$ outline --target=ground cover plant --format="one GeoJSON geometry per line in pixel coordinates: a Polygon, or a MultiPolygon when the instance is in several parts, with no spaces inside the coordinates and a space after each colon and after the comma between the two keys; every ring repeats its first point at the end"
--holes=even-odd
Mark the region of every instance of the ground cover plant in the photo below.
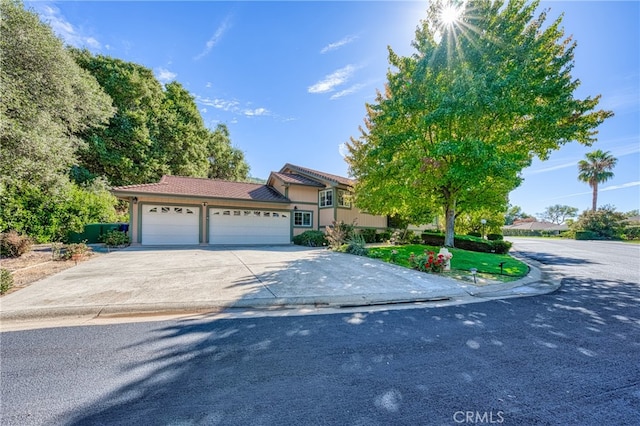
{"type": "MultiPolygon", "coordinates": [[[[474,268],[480,273],[495,275],[503,275],[511,277],[522,277],[526,275],[529,270],[526,264],[506,254],[499,254],[475,252],[452,248],[449,248],[449,252],[453,254],[451,261],[451,269],[454,271],[463,271],[467,272],[474,268]],[[503,263],[501,271],[500,264],[503,263]]],[[[394,263],[411,269],[410,259],[412,254],[418,256],[430,251],[437,254],[440,248],[438,247],[416,244],[412,245],[396,246],[372,247],[369,250],[369,257],[377,258],[387,262],[394,263]]]]}

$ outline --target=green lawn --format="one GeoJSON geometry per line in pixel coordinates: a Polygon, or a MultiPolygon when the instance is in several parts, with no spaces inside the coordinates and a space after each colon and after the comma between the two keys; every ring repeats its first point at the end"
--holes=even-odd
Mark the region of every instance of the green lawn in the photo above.
{"type": "MultiPolygon", "coordinates": [[[[501,274],[500,263],[504,262],[502,273],[507,276],[516,277],[524,277],[528,272],[528,266],[524,263],[508,255],[475,252],[451,248],[449,250],[453,255],[451,262],[451,269],[454,270],[469,272],[471,268],[476,268],[479,273],[497,275],[501,274]]],[[[378,258],[388,262],[392,261],[392,252],[397,251],[394,263],[402,266],[409,267],[408,258],[412,252],[417,256],[423,254],[425,250],[429,250],[433,251],[437,254],[441,248],[423,245],[402,245],[398,246],[370,247],[369,251],[369,257],[378,258]]]]}

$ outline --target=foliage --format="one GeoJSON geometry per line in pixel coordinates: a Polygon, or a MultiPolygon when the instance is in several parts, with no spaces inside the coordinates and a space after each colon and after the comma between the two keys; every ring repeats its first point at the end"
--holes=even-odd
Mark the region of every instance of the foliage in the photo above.
{"type": "Polygon", "coordinates": [[[436,255],[434,251],[426,250],[423,255],[415,256],[414,253],[411,253],[408,259],[409,264],[411,268],[424,272],[440,273],[444,270],[446,261],[443,255],[441,254],[436,255]]]}
{"type": "Polygon", "coordinates": [[[30,251],[34,241],[28,236],[20,234],[14,230],[12,230],[7,232],[0,234],[0,254],[4,257],[14,258],[15,257],[19,257],[30,251]]]}
{"type": "Polygon", "coordinates": [[[615,175],[611,171],[615,166],[618,160],[610,154],[610,152],[604,152],[601,150],[597,150],[586,154],[586,160],[579,160],[578,167],[579,172],[578,179],[589,184],[593,191],[592,202],[592,211],[596,212],[597,206],[598,184],[607,181],[615,175]]]}
{"type": "Polygon", "coordinates": [[[36,13],[25,10],[21,2],[12,0],[3,0],[0,4],[0,34],[0,52],[0,85],[2,89],[2,101],[0,105],[0,187],[18,186],[25,182],[41,187],[45,192],[54,193],[61,184],[65,184],[69,167],[74,164],[76,148],[82,144],[81,135],[90,128],[104,124],[113,113],[109,97],[102,91],[94,78],[79,67],[64,48],[61,40],[56,37],[50,27],[42,23],[36,13]]]}
{"type": "MultiPolygon", "coordinates": [[[[508,253],[512,245],[512,242],[501,240],[494,240],[492,241],[472,236],[455,235],[455,245],[459,248],[471,251],[491,253],[504,254],[508,253]]],[[[422,236],[422,240],[424,244],[436,246],[444,246],[445,236],[441,234],[423,233],[422,236]]]]}
{"type": "Polygon", "coordinates": [[[339,250],[341,246],[347,243],[354,233],[355,225],[355,221],[351,224],[347,224],[342,221],[338,222],[334,220],[331,225],[326,227],[326,238],[331,249],[335,250],[339,250]]]}
{"type": "MultiPolygon", "coordinates": [[[[503,263],[503,273],[510,276],[525,276],[528,272],[528,266],[522,262],[506,254],[498,254],[474,252],[451,247],[449,250],[453,255],[451,262],[451,266],[452,270],[458,270],[467,271],[471,268],[477,268],[480,273],[500,274],[500,263],[503,263]]],[[[391,262],[393,257],[395,263],[401,266],[410,267],[409,258],[412,253],[422,253],[426,250],[435,252],[439,251],[439,247],[428,245],[406,245],[404,246],[391,246],[370,248],[369,257],[376,258],[384,261],[391,262]]]]}
{"type": "Polygon", "coordinates": [[[369,250],[365,247],[366,243],[363,236],[357,233],[353,233],[349,239],[348,238],[346,252],[352,254],[360,256],[367,256],[369,250]]]}
{"type": "Polygon", "coordinates": [[[62,259],[65,260],[73,259],[76,255],[82,257],[83,257],[91,252],[91,248],[84,241],[79,243],[73,243],[64,245],[64,254],[62,255],[62,259]]]}
{"type": "Polygon", "coordinates": [[[626,226],[624,222],[626,218],[624,214],[616,211],[613,206],[606,205],[594,211],[590,210],[584,211],[579,217],[577,221],[570,228],[576,232],[576,239],[579,231],[588,231],[594,234],[581,234],[581,236],[587,235],[593,237],[592,239],[620,239],[626,226]]]}
{"type": "MultiPolygon", "coordinates": [[[[92,196],[69,182],[69,170],[76,161],[76,150],[83,145],[85,134],[105,124],[114,112],[109,96],[104,93],[95,78],[78,66],[49,27],[41,22],[35,13],[27,11],[19,1],[5,0],[0,3],[1,20],[0,57],[0,85],[2,89],[2,101],[0,105],[0,203],[2,207],[0,214],[0,230],[14,229],[30,235],[40,242],[49,240],[65,233],[60,229],[76,226],[73,211],[96,207],[93,199],[83,206],[83,199],[92,196]]],[[[113,206],[100,206],[113,210],[113,206]]]]}
{"type": "Polygon", "coordinates": [[[117,220],[117,215],[115,210],[116,200],[107,189],[103,181],[98,179],[87,186],[79,186],[68,182],[64,185],[60,186],[56,192],[50,193],[43,188],[27,183],[17,186],[8,186],[0,197],[0,201],[3,207],[0,213],[0,229],[15,229],[20,232],[28,234],[38,242],[61,241],[72,231],[80,232],[85,224],[95,222],[112,222],[117,220]]]}
{"type": "Polygon", "coordinates": [[[4,268],[0,268],[0,294],[4,294],[13,287],[13,283],[14,283],[13,277],[10,271],[4,268]]]}
{"type": "Polygon", "coordinates": [[[102,235],[100,239],[105,245],[109,247],[113,247],[124,246],[129,245],[130,241],[129,240],[129,236],[124,232],[116,230],[111,230],[102,235]]]}
{"type": "Polygon", "coordinates": [[[244,158],[244,153],[231,145],[229,130],[225,124],[218,124],[216,128],[213,132],[209,132],[207,139],[207,147],[209,166],[207,176],[210,178],[240,181],[248,179],[250,169],[244,158]]]}
{"type": "Polygon", "coordinates": [[[95,56],[86,50],[71,49],[76,61],[96,78],[102,87],[112,98],[118,110],[105,129],[94,131],[87,135],[88,145],[81,152],[82,166],[89,174],[106,177],[112,185],[122,185],[144,183],[157,180],[164,174],[237,180],[245,180],[248,176],[249,168],[241,151],[231,146],[226,125],[219,125],[214,132],[206,128],[193,96],[178,82],[170,82],[163,87],[150,69],[138,64],[100,55],[95,56]]]}
{"type": "Polygon", "coordinates": [[[521,207],[509,205],[504,217],[504,225],[511,225],[517,220],[524,219],[533,217],[522,211],[521,207]]]}
{"type": "Polygon", "coordinates": [[[542,219],[552,223],[559,224],[565,223],[567,219],[576,217],[578,212],[578,208],[572,207],[567,205],[563,205],[555,204],[557,205],[550,206],[546,208],[544,213],[541,215],[542,219]]]}
{"type": "Polygon", "coordinates": [[[624,228],[622,236],[625,240],[640,240],[640,226],[628,226],[624,228]]]}
{"type": "Polygon", "coordinates": [[[314,247],[321,247],[327,245],[327,240],[324,232],[316,230],[307,230],[300,234],[293,237],[294,244],[298,245],[314,247]]]}
{"type": "Polygon", "coordinates": [[[503,240],[504,238],[502,234],[498,234],[490,233],[492,234],[488,234],[486,237],[488,240],[493,241],[503,240]]]}
{"type": "Polygon", "coordinates": [[[366,243],[373,243],[377,242],[378,235],[376,229],[374,228],[364,228],[359,230],[359,232],[362,237],[366,243]]]}
{"type": "Polygon", "coordinates": [[[389,48],[389,61],[393,69],[389,71],[384,93],[378,93],[374,104],[366,104],[367,117],[360,137],[347,144],[350,173],[356,180],[356,205],[375,214],[397,214],[417,224],[430,219],[439,207],[445,214],[446,246],[454,245],[454,219],[459,212],[483,208],[497,212],[506,210],[507,194],[521,183],[520,171],[529,165],[535,156],[545,160],[550,152],[573,140],[589,146],[594,140],[595,128],[613,113],[595,110],[600,98],[575,99],[574,94],[580,83],[571,77],[575,44],[570,38],[564,38],[560,18],[549,24],[545,23],[547,11],[534,18],[539,1],[512,0],[507,3],[484,0],[466,2],[460,25],[443,26],[440,20],[440,12],[445,0],[430,2],[427,18],[419,25],[413,45],[417,52],[409,57],[400,57],[389,48]]]}

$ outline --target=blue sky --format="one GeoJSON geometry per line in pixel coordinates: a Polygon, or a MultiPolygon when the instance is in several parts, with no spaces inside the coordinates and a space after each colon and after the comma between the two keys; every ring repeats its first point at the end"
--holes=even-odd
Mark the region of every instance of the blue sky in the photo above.
{"type": "MultiPolygon", "coordinates": [[[[365,103],[374,101],[376,89],[383,89],[388,68],[387,45],[403,57],[412,54],[411,42],[420,19],[425,17],[427,1],[395,2],[225,2],[203,1],[184,2],[118,1],[105,2],[71,1],[55,2],[31,1],[24,4],[37,12],[66,43],[102,54],[141,64],[153,70],[160,82],[178,81],[194,95],[206,124],[213,129],[219,122],[228,124],[233,144],[244,152],[253,176],[264,178],[287,162],[347,177],[347,166],[341,154],[341,146],[352,136],[357,137],[365,115],[365,103]]],[[[618,158],[615,177],[601,186],[598,205],[609,204],[624,212],[640,207],[640,3],[635,1],[543,1],[541,7],[551,7],[548,23],[564,11],[563,25],[567,36],[572,34],[577,43],[573,76],[582,81],[577,97],[602,94],[601,107],[614,111],[615,116],[601,125],[597,143],[591,148],[572,143],[555,152],[544,162],[536,161],[523,172],[525,182],[509,196],[511,203],[534,215],[555,204],[565,204],[584,210],[591,206],[591,188],[577,180],[577,162],[594,149],[609,151],[618,158]]]]}

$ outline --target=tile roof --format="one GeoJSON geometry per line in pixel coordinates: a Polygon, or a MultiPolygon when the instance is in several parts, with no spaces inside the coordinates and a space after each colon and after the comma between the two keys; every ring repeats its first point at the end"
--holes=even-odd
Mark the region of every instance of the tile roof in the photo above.
{"type": "Polygon", "coordinates": [[[288,169],[298,173],[306,174],[312,177],[323,179],[331,182],[351,187],[355,185],[355,180],[344,177],[323,172],[287,163],[280,171],[281,173],[288,169]]]}
{"type": "Polygon", "coordinates": [[[319,187],[324,187],[326,186],[320,183],[315,180],[311,179],[299,174],[293,173],[288,173],[272,172],[271,174],[277,177],[285,183],[319,187]]]}
{"type": "Polygon", "coordinates": [[[119,195],[149,194],[158,195],[177,195],[210,198],[217,198],[272,202],[280,202],[287,203],[291,201],[268,185],[242,182],[235,182],[202,178],[197,178],[165,175],[158,183],[122,186],[113,188],[112,192],[119,195]]]}

